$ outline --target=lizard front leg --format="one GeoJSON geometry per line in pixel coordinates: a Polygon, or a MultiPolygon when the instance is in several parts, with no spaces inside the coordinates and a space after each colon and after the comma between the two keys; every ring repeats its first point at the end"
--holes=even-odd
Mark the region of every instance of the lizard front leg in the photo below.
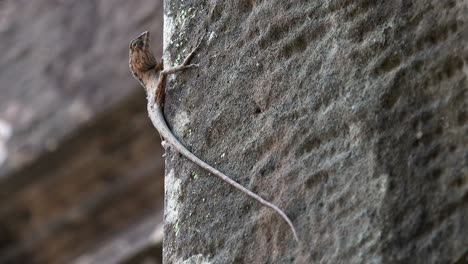
{"type": "Polygon", "coordinates": [[[197,45],[191,52],[184,60],[183,63],[177,66],[171,67],[167,69],[164,69],[159,72],[159,76],[157,85],[156,94],[156,103],[160,105],[161,106],[163,106],[165,98],[165,86],[167,77],[169,74],[173,74],[184,70],[196,67],[198,67],[198,64],[189,64],[190,61],[193,57],[195,53],[199,48],[200,45],[202,41],[200,41],[197,45]]]}

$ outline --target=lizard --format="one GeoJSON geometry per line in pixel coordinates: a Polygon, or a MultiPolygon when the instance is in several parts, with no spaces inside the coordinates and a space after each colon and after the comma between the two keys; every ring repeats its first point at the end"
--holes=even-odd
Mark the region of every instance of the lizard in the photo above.
{"type": "Polygon", "coordinates": [[[198,67],[198,64],[188,64],[203,41],[199,41],[195,48],[191,51],[180,65],[164,69],[163,61],[157,62],[154,55],[151,50],[150,32],[146,31],[130,42],[129,53],[129,66],[133,75],[146,90],[148,103],[147,106],[150,117],[153,124],[163,139],[162,144],[165,149],[169,145],[178,152],[199,166],[262,204],[276,211],[287,223],[291,229],[295,240],[299,242],[298,236],[294,226],[289,218],[282,210],[272,203],[267,201],[257,194],[251,191],[230,178],[223,173],[211,166],[196,156],[183,145],[179,141],[170,130],[166,122],[164,115],[163,108],[165,96],[165,84],[168,75],[183,71],[192,68],[198,67]]]}

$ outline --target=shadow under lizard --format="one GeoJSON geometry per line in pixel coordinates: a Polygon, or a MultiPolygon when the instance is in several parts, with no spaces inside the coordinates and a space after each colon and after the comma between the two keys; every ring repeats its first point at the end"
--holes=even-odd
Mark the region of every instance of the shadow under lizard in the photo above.
{"type": "Polygon", "coordinates": [[[178,152],[210,173],[215,175],[242,192],[248,195],[262,204],[276,211],[287,223],[290,227],[294,237],[297,242],[299,241],[296,231],[291,221],[283,211],[273,204],[263,199],[263,198],[239,184],[224,174],[197,157],[181,144],[168,127],[163,114],[163,107],[165,95],[165,85],[167,76],[171,74],[191,68],[197,67],[199,65],[189,63],[199,46],[201,41],[191,53],[187,56],[182,64],[164,70],[162,59],[158,64],[151,50],[150,39],[150,34],[146,31],[130,42],[129,60],[129,64],[132,74],[141,84],[146,90],[148,102],[148,110],[153,124],[165,141],[162,142],[163,146],[170,145],[178,152]]]}

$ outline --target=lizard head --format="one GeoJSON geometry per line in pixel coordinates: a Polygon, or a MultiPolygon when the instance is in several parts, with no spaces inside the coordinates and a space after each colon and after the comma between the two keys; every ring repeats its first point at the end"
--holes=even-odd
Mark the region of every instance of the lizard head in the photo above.
{"type": "Polygon", "coordinates": [[[129,65],[132,72],[135,77],[141,81],[141,80],[146,72],[153,69],[157,66],[157,62],[151,50],[150,43],[151,43],[150,39],[150,35],[148,31],[145,31],[139,36],[130,42],[129,51],[129,65]]]}

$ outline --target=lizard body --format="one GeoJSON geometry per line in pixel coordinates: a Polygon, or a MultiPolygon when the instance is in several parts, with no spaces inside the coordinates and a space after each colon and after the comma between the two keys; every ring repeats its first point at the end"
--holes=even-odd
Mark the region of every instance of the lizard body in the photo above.
{"type": "Polygon", "coordinates": [[[129,61],[129,65],[133,75],[142,85],[146,90],[148,102],[148,110],[153,124],[160,134],[160,135],[166,142],[163,141],[163,146],[168,144],[181,154],[210,173],[215,175],[242,192],[248,195],[262,204],[275,210],[289,225],[296,241],[299,241],[296,231],[291,221],[283,211],[273,204],[265,200],[258,195],[239,184],[218,170],[214,168],[196,156],[180,143],[170,130],[166,122],[163,112],[163,108],[165,93],[165,84],[167,75],[198,66],[194,64],[189,64],[190,59],[193,57],[200,44],[187,56],[181,65],[165,69],[164,70],[162,61],[158,64],[150,48],[150,38],[148,32],[144,32],[130,43],[129,61]]]}

